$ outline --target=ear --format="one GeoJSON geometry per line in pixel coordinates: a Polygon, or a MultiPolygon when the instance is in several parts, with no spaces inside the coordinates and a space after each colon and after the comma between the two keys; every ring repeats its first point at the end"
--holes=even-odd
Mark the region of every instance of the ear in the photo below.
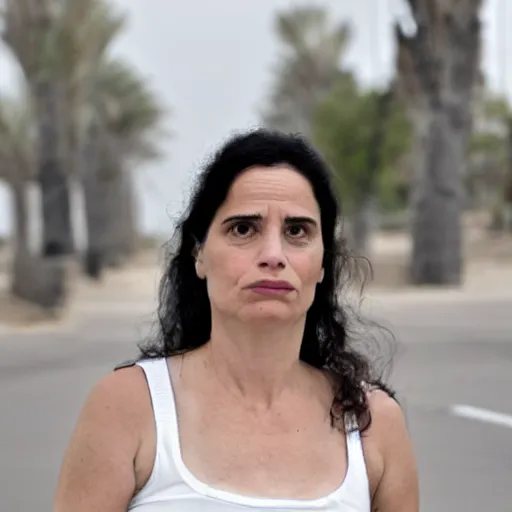
{"type": "Polygon", "coordinates": [[[324,268],[322,268],[321,271],[320,277],[318,281],[318,283],[321,283],[323,281],[325,273],[324,268]]]}
{"type": "Polygon", "coordinates": [[[204,279],[206,278],[206,274],[205,267],[203,259],[203,253],[202,246],[197,245],[194,251],[195,265],[196,274],[199,279],[204,279]]]}

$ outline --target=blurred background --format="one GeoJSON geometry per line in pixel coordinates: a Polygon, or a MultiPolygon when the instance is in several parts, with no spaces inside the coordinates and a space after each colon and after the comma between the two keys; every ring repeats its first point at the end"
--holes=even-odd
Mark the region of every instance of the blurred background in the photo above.
{"type": "Polygon", "coordinates": [[[509,488],[512,469],[512,71],[511,2],[506,0],[361,0],[357,2],[268,0],[251,3],[228,0],[183,2],[159,0],[0,0],[0,446],[0,511],[49,510],[62,454],[80,407],[93,382],[116,364],[136,354],[136,343],[148,334],[153,319],[164,244],[187,200],[192,180],[214,150],[236,131],[262,126],[303,133],[314,143],[332,167],[345,215],[345,233],[355,254],[368,258],[374,268],[364,304],[370,314],[395,331],[400,346],[391,377],[403,403],[419,461],[423,511],[511,511],[509,488]]]}

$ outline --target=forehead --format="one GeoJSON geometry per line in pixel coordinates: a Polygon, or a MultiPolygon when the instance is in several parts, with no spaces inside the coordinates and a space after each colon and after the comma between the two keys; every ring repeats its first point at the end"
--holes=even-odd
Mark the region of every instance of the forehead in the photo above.
{"type": "Polygon", "coordinates": [[[224,204],[220,210],[225,211],[236,209],[250,208],[259,210],[270,207],[278,207],[288,212],[305,213],[319,217],[320,211],[311,185],[307,179],[295,170],[286,166],[275,166],[273,167],[255,167],[247,170],[240,174],[233,183],[224,204]]]}

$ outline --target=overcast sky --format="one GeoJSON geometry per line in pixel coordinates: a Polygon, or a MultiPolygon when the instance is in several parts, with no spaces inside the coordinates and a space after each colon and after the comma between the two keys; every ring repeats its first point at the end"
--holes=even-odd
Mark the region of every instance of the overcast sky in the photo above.
{"type": "MultiPolygon", "coordinates": [[[[272,29],[276,10],[293,5],[316,4],[329,6],[335,20],[347,20],[353,25],[354,34],[345,63],[352,68],[364,84],[382,83],[391,76],[394,64],[392,22],[405,14],[399,0],[260,0],[252,2],[245,0],[112,0],[127,12],[129,19],[127,30],[112,50],[131,61],[148,79],[165,104],[173,110],[168,124],[175,136],[166,144],[166,159],[141,170],[138,181],[141,189],[142,225],[146,231],[169,232],[172,218],[181,208],[191,180],[207,156],[233,131],[255,126],[258,122],[257,110],[264,100],[271,80],[271,69],[279,49],[272,29]]],[[[507,21],[512,19],[512,7],[510,0],[487,0],[483,18],[485,25],[483,66],[492,87],[512,89],[511,65],[506,66],[503,60],[506,53],[512,56],[512,37],[507,41],[507,21]]],[[[20,76],[7,51],[0,47],[0,91],[13,91],[20,76]]],[[[0,235],[5,234],[10,226],[9,210],[6,191],[0,190],[0,235]]]]}

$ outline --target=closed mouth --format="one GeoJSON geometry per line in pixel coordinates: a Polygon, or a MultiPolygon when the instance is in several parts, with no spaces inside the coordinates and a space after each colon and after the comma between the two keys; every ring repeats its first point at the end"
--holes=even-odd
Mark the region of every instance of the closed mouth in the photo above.
{"type": "Polygon", "coordinates": [[[272,281],[267,280],[261,281],[251,284],[249,288],[256,288],[274,290],[282,290],[293,291],[295,288],[289,283],[285,281],[272,281]]]}

